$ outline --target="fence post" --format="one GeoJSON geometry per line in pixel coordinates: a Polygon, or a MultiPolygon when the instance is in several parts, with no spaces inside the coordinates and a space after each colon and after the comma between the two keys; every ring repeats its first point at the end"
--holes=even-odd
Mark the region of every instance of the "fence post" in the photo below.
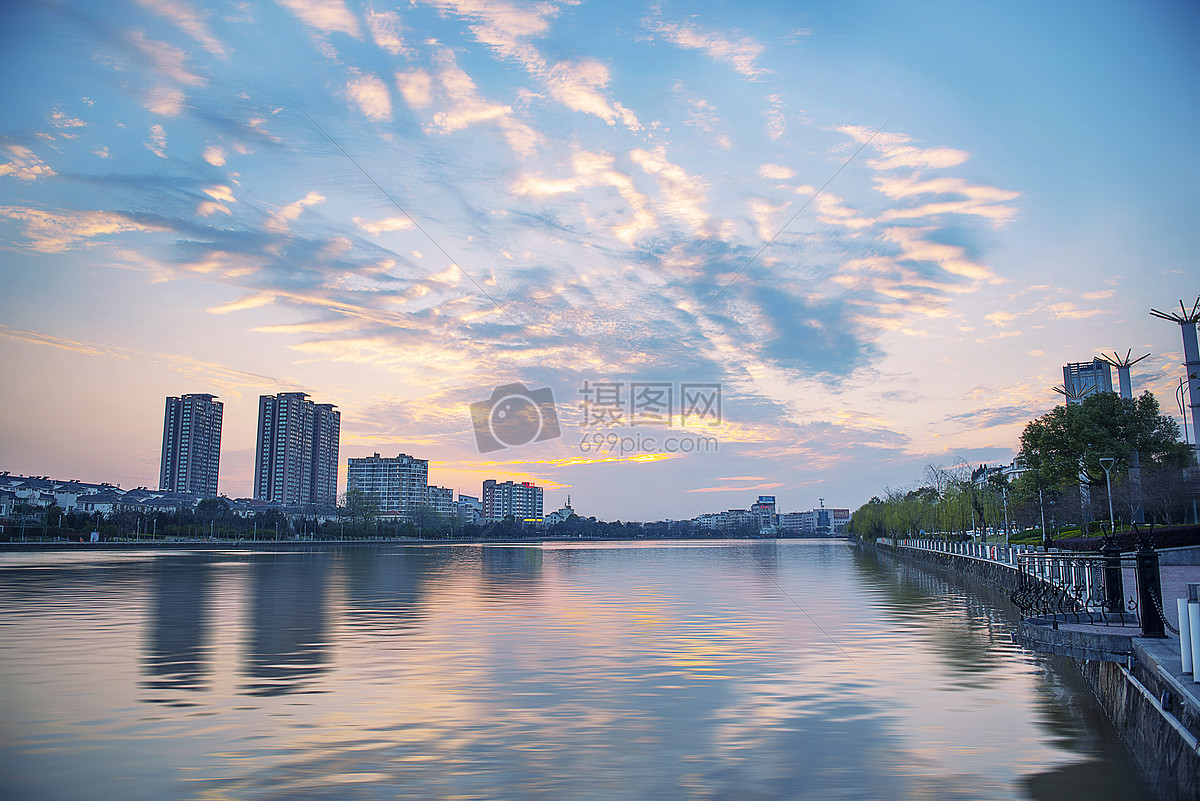
{"type": "Polygon", "coordinates": [[[1161,584],[1158,553],[1150,546],[1148,541],[1143,540],[1136,554],[1136,564],[1139,592],[1139,605],[1141,613],[1142,636],[1149,638],[1166,638],[1163,615],[1160,611],[1161,603],[1161,584]]]}
{"type": "Polygon", "coordinates": [[[1108,612],[1119,613],[1124,612],[1124,600],[1123,579],[1121,567],[1121,549],[1111,537],[1101,549],[1104,559],[1105,608],[1108,612]]]}

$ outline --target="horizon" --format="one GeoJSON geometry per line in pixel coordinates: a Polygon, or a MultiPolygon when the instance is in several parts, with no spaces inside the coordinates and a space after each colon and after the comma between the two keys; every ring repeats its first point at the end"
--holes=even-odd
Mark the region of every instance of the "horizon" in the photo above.
{"type": "Polygon", "coordinates": [[[1199,295],[1192,193],[1200,170],[1190,152],[1200,113],[1191,99],[1200,58],[1191,42],[1200,11],[1187,3],[964,6],[942,2],[801,8],[784,3],[634,3],[294,0],[258,4],[149,0],[94,5],[71,0],[56,5],[8,4],[0,11],[10,72],[0,143],[0,236],[3,240],[0,352],[6,366],[0,452],[10,470],[130,486],[157,485],[165,397],[208,392],[224,404],[219,492],[252,498],[258,396],[296,391],[341,412],[338,492],[345,491],[347,458],[405,453],[431,462],[430,482],[475,496],[485,478],[538,483],[551,509],[566,498],[603,520],[692,519],[767,493],[807,511],[824,498],[852,511],[886,490],[916,486],[926,465],[1009,464],[1025,424],[1058,406],[1063,365],[1132,350],[1134,395],[1149,390],[1178,424],[1175,390],[1184,359],[1179,326],[1150,316],[1199,295]],[[693,450],[658,453],[669,436],[693,450]]]}

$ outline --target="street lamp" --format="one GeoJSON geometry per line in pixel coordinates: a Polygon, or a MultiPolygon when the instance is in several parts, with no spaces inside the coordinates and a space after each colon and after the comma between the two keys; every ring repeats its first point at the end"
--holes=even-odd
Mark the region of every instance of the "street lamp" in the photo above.
{"type": "Polygon", "coordinates": [[[1102,457],[1098,460],[1106,476],[1106,484],[1108,495],[1108,501],[1110,512],[1110,527],[1111,531],[1115,536],[1115,517],[1113,511],[1113,506],[1111,492],[1111,488],[1110,471],[1116,461],[1113,457],[1102,457]]]}

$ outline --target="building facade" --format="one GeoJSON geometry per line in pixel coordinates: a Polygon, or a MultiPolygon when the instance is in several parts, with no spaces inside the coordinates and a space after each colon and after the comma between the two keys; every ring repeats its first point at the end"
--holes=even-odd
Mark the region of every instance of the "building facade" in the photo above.
{"type": "Polygon", "coordinates": [[[192,493],[215,498],[218,493],[218,476],[223,414],[223,405],[214,395],[198,393],[166,398],[159,484],[161,490],[192,493]]]}
{"type": "Polygon", "coordinates": [[[1100,392],[1113,392],[1113,386],[1110,365],[1097,358],[1089,363],[1074,363],[1065,365],[1063,369],[1064,381],[1063,389],[1068,404],[1079,404],[1088,396],[1100,392]]]}
{"type": "Polygon", "coordinates": [[[535,520],[543,520],[543,489],[530,482],[515,483],[511,481],[500,483],[492,479],[483,481],[483,494],[482,499],[484,520],[491,522],[503,521],[510,514],[518,521],[535,520]]]}
{"type": "Polygon", "coordinates": [[[768,531],[776,529],[778,525],[778,519],[776,511],[776,500],[775,496],[758,496],[757,502],[750,509],[757,519],[757,524],[760,531],[768,531]]]}
{"type": "Polygon", "coordinates": [[[340,439],[340,414],[332,404],[317,404],[309,400],[306,393],[294,392],[260,397],[254,495],[255,499],[288,505],[299,504],[335,505],[337,498],[337,470],[340,439]]]}
{"type": "Polygon", "coordinates": [[[382,517],[411,520],[426,499],[428,472],[428,461],[405,454],[399,454],[395,457],[382,457],[376,452],[372,457],[348,458],[347,490],[360,492],[376,505],[382,517]]]}
{"type": "Polygon", "coordinates": [[[449,519],[455,511],[454,504],[454,492],[452,488],[433,486],[426,486],[425,504],[429,511],[441,518],[449,519]]]}

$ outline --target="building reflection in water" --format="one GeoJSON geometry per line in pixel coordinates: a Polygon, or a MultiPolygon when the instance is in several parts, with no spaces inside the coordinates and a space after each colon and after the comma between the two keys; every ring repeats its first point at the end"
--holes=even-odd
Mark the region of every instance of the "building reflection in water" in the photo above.
{"type": "Polygon", "coordinates": [[[209,661],[208,625],[212,570],[209,565],[195,560],[164,558],[153,562],[151,598],[153,606],[149,619],[145,640],[142,664],[146,676],[141,683],[142,687],[166,692],[145,700],[170,703],[179,699],[170,697],[172,691],[203,691],[208,689],[209,661]]]}
{"type": "Polygon", "coordinates": [[[544,549],[538,545],[484,545],[481,550],[480,563],[483,592],[494,601],[522,603],[539,601],[542,589],[544,558],[544,549]]]}
{"type": "Polygon", "coordinates": [[[382,551],[372,548],[348,548],[341,553],[340,571],[344,577],[347,623],[353,627],[388,636],[403,635],[416,628],[423,616],[421,604],[428,587],[442,578],[451,558],[450,548],[406,548],[394,551],[382,551]]]}
{"type": "Polygon", "coordinates": [[[250,680],[242,686],[242,692],[249,695],[270,696],[313,691],[312,680],[328,670],[328,644],[325,638],[325,600],[330,561],[328,552],[266,554],[256,557],[252,563],[250,573],[252,599],[246,646],[244,673],[250,680]]]}

